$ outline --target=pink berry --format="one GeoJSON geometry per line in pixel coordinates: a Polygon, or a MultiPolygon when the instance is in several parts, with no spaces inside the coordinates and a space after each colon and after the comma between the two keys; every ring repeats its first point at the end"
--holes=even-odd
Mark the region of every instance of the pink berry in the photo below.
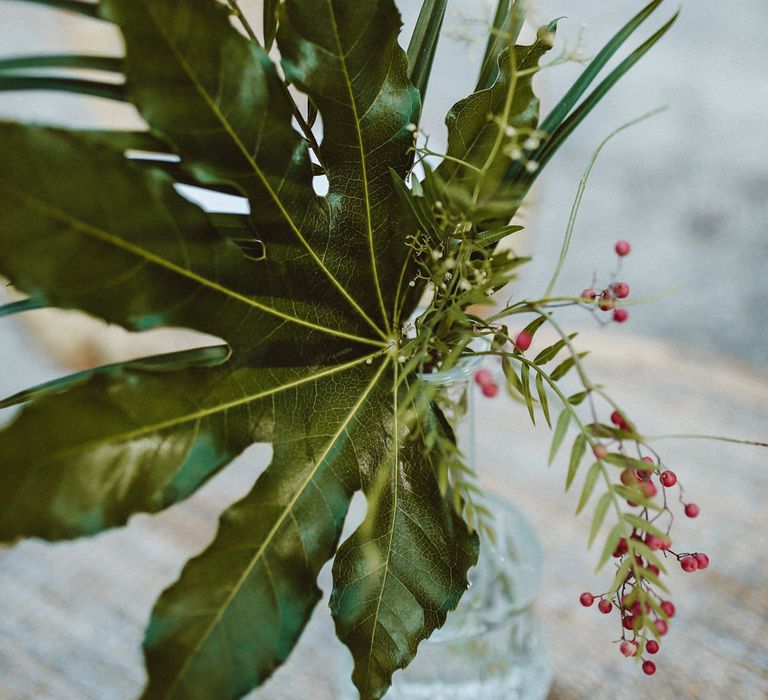
{"type": "Polygon", "coordinates": [[[624,240],[619,240],[615,245],[615,251],[621,258],[629,254],[631,250],[631,246],[630,243],[624,240]]]}
{"type": "Polygon", "coordinates": [[[474,380],[477,384],[481,386],[493,382],[493,377],[491,373],[488,369],[481,369],[476,372],[474,376],[474,380]]]}
{"type": "Polygon", "coordinates": [[[663,601],[660,605],[661,608],[669,618],[674,617],[676,610],[674,604],[670,601],[663,601]]]}
{"type": "Polygon", "coordinates": [[[669,627],[668,623],[662,619],[657,619],[654,623],[655,628],[660,636],[667,634],[669,627]]]}
{"type": "Polygon", "coordinates": [[[660,575],[660,570],[657,566],[650,564],[647,567],[648,571],[652,574],[657,577],[660,575]]]}
{"type": "Polygon", "coordinates": [[[645,650],[650,654],[655,654],[659,651],[660,645],[656,640],[649,640],[645,646],[645,650]]]}
{"type": "Polygon", "coordinates": [[[642,665],[643,672],[647,675],[651,675],[655,674],[656,670],[656,666],[654,662],[649,660],[645,660],[642,665]]]}
{"type": "Polygon", "coordinates": [[[521,331],[517,336],[515,340],[515,347],[519,350],[524,351],[528,349],[531,345],[532,339],[531,335],[526,331],[521,331]]]}
{"type": "Polygon", "coordinates": [[[657,536],[653,535],[648,535],[645,540],[646,545],[652,550],[654,551],[662,549],[663,544],[663,540],[657,536]]]}
{"type": "Polygon", "coordinates": [[[698,563],[696,559],[692,556],[684,556],[680,561],[680,566],[686,573],[690,573],[698,569],[698,563]]]}
{"type": "Polygon", "coordinates": [[[604,444],[598,443],[593,446],[593,453],[596,458],[600,460],[604,459],[608,454],[608,448],[604,444]]]}
{"type": "Polygon", "coordinates": [[[621,413],[617,411],[613,411],[611,414],[610,419],[613,424],[620,428],[624,427],[627,423],[621,413]]]}
{"type": "Polygon", "coordinates": [[[623,484],[629,486],[638,483],[638,478],[635,471],[631,469],[627,468],[622,471],[620,475],[620,479],[623,484]]]}
{"type": "Polygon", "coordinates": [[[627,310],[623,308],[619,308],[614,310],[613,316],[613,320],[618,323],[623,323],[627,321],[629,314],[627,310]]]}
{"type": "Polygon", "coordinates": [[[601,613],[605,614],[609,614],[612,610],[612,604],[610,600],[605,599],[601,599],[598,604],[598,608],[601,613]]]}
{"type": "Polygon", "coordinates": [[[614,292],[617,298],[623,299],[627,297],[630,292],[629,285],[623,282],[615,282],[612,286],[614,292]]]}
{"type": "Polygon", "coordinates": [[[485,397],[492,398],[496,397],[498,395],[499,389],[495,383],[491,382],[482,385],[482,392],[485,397]]]}
{"type": "Polygon", "coordinates": [[[589,607],[593,604],[594,600],[594,596],[589,592],[585,592],[581,594],[579,599],[581,604],[585,607],[589,607]]]}
{"type": "Polygon", "coordinates": [[[700,514],[700,509],[698,505],[694,503],[690,503],[685,506],[685,515],[690,518],[695,518],[700,514]]]}
{"type": "Polygon", "coordinates": [[[677,482],[677,478],[675,473],[669,470],[665,470],[660,476],[661,483],[665,487],[670,487],[674,486],[677,482]]]}
{"type": "Polygon", "coordinates": [[[593,301],[597,298],[597,293],[593,288],[588,288],[583,290],[581,294],[581,298],[587,301],[593,301]]]}
{"type": "Polygon", "coordinates": [[[636,655],[638,648],[637,643],[629,640],[625,640],[621,642],[619,649],[621,653],[626,657],[630,657],[636,655]]]}
{"type": "Polygon", "coordinates": [[[698,553],[694,555],[694,557],[698,565],[698,569],[702,570],[708,568],[710,562],[709,558],[706,554],[702,553],[698,553]]]}
{"type": "Polygon", "coordinates": [[[649,499],[655,496],[657,492],[655,485],[650,481],[644,481],[641,485],[641,490],[644,497],[649,499]]]}

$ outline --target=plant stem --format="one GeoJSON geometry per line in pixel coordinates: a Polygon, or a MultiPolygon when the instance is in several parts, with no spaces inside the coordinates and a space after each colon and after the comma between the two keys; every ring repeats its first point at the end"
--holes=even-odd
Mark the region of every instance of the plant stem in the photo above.
{"type": "Polygon", "coordinates": [[[597,159],[603,148],[609,141],[621,132],[667,109],[667,107],[663,106],[634,119],[624,124],[613,131],[602,141],[594,152],[580,181],[574,201],[571,209],[558,263],[550,281],[543,295],[545,298],[551,295],[568,253],[577,216],[589,177],[597,159]]]}

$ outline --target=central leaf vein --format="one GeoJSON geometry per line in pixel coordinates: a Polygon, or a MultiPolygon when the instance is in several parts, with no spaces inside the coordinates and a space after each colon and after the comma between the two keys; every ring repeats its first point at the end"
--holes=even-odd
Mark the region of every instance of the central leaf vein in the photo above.
{"type": "Polygon", "coordinates": [[[371,203],[367,170],[366,155],[361,126],[361,122],[358,112],[355,95],[347,64],[346,57],[342,44],[337,20],[333,6],[333,0],[327,0],[330,16],[338,51],[338,56],[349,97],[349,105],[352,111],[360,157],[361,171],[361,177],[363,189],[366,218],[367,235],[371,260],[373,280],[385,325],[388,333],[392,332],[379,278],[374,245],[371,203]]]}

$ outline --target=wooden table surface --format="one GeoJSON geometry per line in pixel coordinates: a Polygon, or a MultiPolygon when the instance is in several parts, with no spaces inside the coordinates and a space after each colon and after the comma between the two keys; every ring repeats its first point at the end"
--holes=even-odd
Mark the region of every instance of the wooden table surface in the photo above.
{"type": "MultiPolygon", "coordinates": [[[[487,485],[515,502],[528,515],[540,533],[546,557],[544,582],[536,604],[551,643],[556,674],[550,700],[673,698],[755,700],[768,698],[768,451],[714,442],[658,441],[657,448],[686,485],[688,496],[702,507],[699,519],[676,521],[676,539],[711,554],[711,569],[688,576],[672,566],[671,583],[678,613],[657,659],[659,672],[650,679],[620,656],[614,643],[615,622],[577,604],[580,591],[604,589],[607,575],[593,576],[597,553],[585,550],[590,512],[574,519],[575,495],[563,493],[564,457],[548,469],[545,464],[549,435],[546,428],[531,428],[523,411],[510,401],[499,399],[480,404],[479,468],[487,485]]],[[[154,599],[176,578],[185,560],[206,546],[214,534],[218,512],[245,494],[269,458],[269,447],[256,446],[187,502],[156,516],[135,516],[127,527],[83,541],[50,545],[32,540],[0,553],[0,699],[5,700],[128,700],[138,695],[144,681],[140,647],[142,632],[154,599]]],[[[604,381],[646,434],[703,432],[765,439],[768,434],[768,375],[712,357],[682,358],[680,350],[620,333],[587,334],[580,344],[596,349],[588,360],[594,380],[604,381]]],[[[322,603],[316,610],[307,632],[286,665],[253,697],[270,699],[333,698],[331,675],[333,655],[346,653],[334,638],[327,608],[322,603]]]]}

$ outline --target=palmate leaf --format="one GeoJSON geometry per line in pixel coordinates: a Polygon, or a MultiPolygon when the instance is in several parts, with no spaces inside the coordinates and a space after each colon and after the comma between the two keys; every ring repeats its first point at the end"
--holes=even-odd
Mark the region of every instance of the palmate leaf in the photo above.
{"type": "Polygon", "coordinates": [[[34,301],[4,310],[0,315],[40,306],[75,308],[132,330],[179,325],[222,338],[222,345],[99,368],[43,385],[0,401],[0,406],[26,405],[0,433],[0,541],[33,536],[54,540],[90,535],[182,500],[255,441],[273,444],[273,460],[246,497],[223,514],[218,535],[159,599],[146,634],[147,698],[237,698],[260,684],[288,657],[320,596],[315,577],[336,553],[331,605],[338,635],[355,657],[354,681],[363,699],[383,697],[395,671],[411,662],[418,644],[442,624],[467,587],[466,573],[477,560],[478,540],[460,516],[461,497],[441,477],[446,467],[428,446],[453,437],[421,393],[413,359],[400,366],[401,331],[423,290],[408,240],[420,227],[434,241],[442,234],[431,206],[443,186],[458,205],[494,221],[485,234],[489,245],[513,229],[506,219],[519,200],[494,203],[510,160],[498,145],[499,125],[486,117],[492,113],[506,126],[532,130],[538,123],[538,103],[530,77],[550,43],[543,34],[531,47],[513,47],[501,56],[497,83],[459,103],[450,116],[450,155],[471,167],[447,160],[423,186],[430,196],[413,199],[405,182],[413,157],[412,125],[418,121],[445,2],[426,2],[409,64],[397,41],[401,22],[393,0],[288,0],[267,3],[266,45],[275,33],[285,78],[306,95],[324,122],[322,145],[292,127],[297,107],[265,49],[235,30],[228,8],[215,0],[102,0],[97,3],[39,0],[42,4],[112,21],[123,34],[125,58],[33,56],[3,62],[0,89],[60,89],[130,100],[148,124],[148,132],[82,132],[0,123],[0,214],[0,272],[34,301]],[[248,216],[209,215],[177,193],[179,183],[244,195],[250,207],[248,216]],[[126,79],[124,85],[32,73],[49,67],[106,69],[126,79]],[[369,507],[361,527],[339,547],[339,538],[351,497],[362,489],[369,507]],[[316,195],[313,177],[328,176],[328,195],[316,195]]]}
{"type": "MultiPolygon", "coordinates": [[[[403,177],[409,164],[410,124],[418,116],[419,96],[407,78],[405,55],[396,43],[400,20],[392,2],[328,3],[321,34],[310,3],[284,3],[279,38],[287,72],[316,102],[327,126],[321,155],[331,184],[328,197],[314,195],[307,144],[291,127],[291,109],[274,67],[261,48],[236,33],[221,6],[207,0],[143,2],[106,0],[99,10],[121,28],[126,44],[126,93],[149,123],[151,136],[138,138],[1,124],[0,148],[18,155],[0,164],[0,271],[41,304],[79,309],[136,331],[160,325],[185,326],[224,338],[234,354],[214,366],[115,366],[35,389],[7,402],[28,401],[22,413],[0,434],[2,482],[0,537],[8,542],[25,535],[57,539],[86,535],[124,523],[135,512],[153,512],[186,497],[253,441],[272,441],[274,461],[247,497],[224,515],[218,538],[160,599],[147,633],[148,697],[237,697],[262,681],[287,657],[320,595],[314,581],[321,566],[333,555],[352,492],[365,488],[376,523],[386,504],[392,504],[391,549],[381,554],[393,576],[357,582],[354,591],[365,600],[389,595],[414,518],[441,544],[443,558],[424,551],[425,565],[434,566],[433,584],[402,612],[410,626],[359,684],[364,697],[383,696],[394,670],[408,663],[419,641],[439,627],[466,587],[466,571],[477,558],[477,541],[436,487],[435,468],[398,411],[389,334],[412,309],[418,289],[404,295],[410,220],[397,203],[392,173],[403,177]],[[202,185],[234,187],[250,199],[251,221],[210,218],[175,192],[181,171],[202,185]],[[136,146],[177,154],[178,169],[126,160],[124,150],[136,146]],[[325,62],[308,61],[306,47],[315,46],[325,62]],[[248,236],[264,257],[246,255],[248,236]],[[222,662],[222,646],[239,650],[222,662]],[[374,50],[378,63],[361,71],[374,50]],[[407,483],[396,465],[408,464],[407,483]]],[[[345,632],[348,618],[365,610],[339,606],[336,623],[357,659],[356,679],[370,666],[371,648],[345,632]]],[[[361,549],[345,547],[346,571],[365,565],[361,549]]],[[[383,616],[370,626],[374,639],[390,624],[383,616]]],[[[347,571],[335,575],[337,590],[347,589],[347,571]]],[[[369,537],[366,524],[353,538],[369,537]]]]}

